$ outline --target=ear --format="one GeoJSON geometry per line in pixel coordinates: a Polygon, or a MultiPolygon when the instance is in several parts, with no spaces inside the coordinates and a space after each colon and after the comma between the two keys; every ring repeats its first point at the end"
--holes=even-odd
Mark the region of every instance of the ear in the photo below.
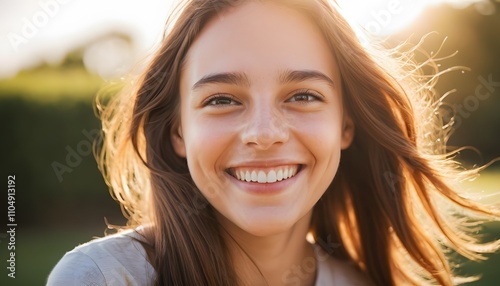
{"type": "Polygon", "coordinates": [[[350,116],[348,114],[344,114],[344,115],[341,139],[341,149],[343,150],[348,148],[351,144],[353,140],[355,132],[355,127],[354,122],[350,116]]]}
{"type": "Polygon", "coordinates": [[[182,133],[182,129],[179,124],[179,126],[175,127],[176,126],[172,127],[170,134],[172,145],[176,154],[182,158],[186,158],[186,151],[185,144],[182,133]]]}

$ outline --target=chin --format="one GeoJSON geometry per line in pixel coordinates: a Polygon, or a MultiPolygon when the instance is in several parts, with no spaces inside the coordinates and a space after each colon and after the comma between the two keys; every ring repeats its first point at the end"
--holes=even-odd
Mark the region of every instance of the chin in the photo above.
{"type": "Polygon", "coordinates": [[[263,237],[275,235],[288,231],[301,219],[299,218],[295,219],[293,218],[297,216],[288,212],[285,214],[282,213],[278,214],[272,214],[266,213],[262,213],[251,215],[245,214],[245,220],[237,222],[237,226],[249,234],[259,237],[263,237]]]}

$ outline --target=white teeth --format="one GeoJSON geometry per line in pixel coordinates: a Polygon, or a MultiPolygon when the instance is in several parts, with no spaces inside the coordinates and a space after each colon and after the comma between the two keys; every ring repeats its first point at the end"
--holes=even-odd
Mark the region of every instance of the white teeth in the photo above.
{"type": "Polygon", "coordinates": [[[283,172],[280,168],[280,170],[278,170],[276,177],[277,175],[277,181],[279,181],[283,180],[283,172]]]}
{"type": "Polygon", "coordinates": [[[276,172],[273,170],[272,170],[268,173],[267,177],[267,181],[268,183],[272,183],[276,182],[277,178],[276,177],[276,172]]]}
{"type": "Polygon", "coordinates": [[[258,176],[258,182],[261,183],[265,183],[267,180],[266,175],[263,171],[259,171],[258,176]]]}
{"type": "Polygon", "coordinates": [[[291,177],[295,176],[298,167],[294,166],[292,167],[283,167],[269,170],[266,175],[266,171],[262,170],[242,170],[244,169],[234,170],[233,174],[236,178],[241,181],[251,182],[266,183],[273,183],[291,178],[291,177]]]}
{"type": "Polygon", "coordinates": [[[251,176],[251,180],[255,182],[255,181],[259,181],[258,180],[257,172],[256,171],[252,171],[251,176]]]}

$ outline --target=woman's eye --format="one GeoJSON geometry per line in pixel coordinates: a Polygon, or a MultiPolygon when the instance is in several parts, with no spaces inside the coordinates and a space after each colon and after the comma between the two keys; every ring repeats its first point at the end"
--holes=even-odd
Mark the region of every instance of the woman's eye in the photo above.
{"type": "Polygon", "coordinates": [[[206,106],[210,106],[210,105],[214,106],[227,105],[238,105],[239,103],[230,97],[229,96],[217,95],[212,97],[211,97],[206,100],[203,105],[206,106]]]}
{"type": "Polygon", "coordinates": [[[307,93],[299,93],[294,95],[287,101],[292,102],[304,102],[320,100],[320,97],[313,94],[307,93]]]}

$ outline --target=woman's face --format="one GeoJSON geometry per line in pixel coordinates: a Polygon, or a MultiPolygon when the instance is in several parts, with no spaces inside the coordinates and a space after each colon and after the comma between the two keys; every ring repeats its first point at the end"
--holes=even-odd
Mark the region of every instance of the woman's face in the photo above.
{"type": "Polygon", "coordinates": [[[343,112],[340,79],[335,59],[320,31],[309,19],[292,9],[272,4],[250,2],[220,14],[209,22],[189,50],[181,76],[181,125],[171,133],[176,153],[186,158],[192,178],[203,194],[217,211],[232,224],[251,234],[259,236],[275,234],[289,229],[302,218],[309,213],[332,181],[338,168],[341,149],[347,148],[352,140],[354,129],[352,122],[343,112]]]}

